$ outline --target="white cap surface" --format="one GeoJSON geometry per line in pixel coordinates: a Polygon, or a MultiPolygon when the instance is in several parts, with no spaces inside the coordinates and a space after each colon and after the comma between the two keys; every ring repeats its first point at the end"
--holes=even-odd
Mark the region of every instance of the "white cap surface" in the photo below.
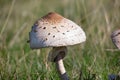
{"type": "Polygon", "coordinates": [[[58,14],[53,12],[50,13],[49,13],[45,16],[42,17],[42,18],[35,22],[29,35],[30,39],[30,46],[33,50],[34,49],[45,47],[53,47],[66,46],[73,45],[86,41],[86,36],[84,32],[81,27],[76,24],[70,20],[65,18],[58,14]]]}
{"type": "Polygon", "coordinates": [[[111,38],[113,42],[118,49],[120,49],[120,29],[119,29],[115,31],[111,34],[111,38]]]}

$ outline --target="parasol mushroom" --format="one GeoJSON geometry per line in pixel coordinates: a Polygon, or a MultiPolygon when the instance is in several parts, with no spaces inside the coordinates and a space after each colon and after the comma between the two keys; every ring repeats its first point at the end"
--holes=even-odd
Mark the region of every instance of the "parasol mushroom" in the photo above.
{"type": "Polygon", "coordinates": [[[30,44],[30,48],[35,49],[43,48],[48,47],[53,47],[53,48],[50,52],[48,58],[48,60],[56,63],[56,66],[58,71],[60,75],[60,78],[63,80],[69,80],[69,79],[66,73],[63,62],[63,58],[64,58],[67,52],[67,46],[78,44],[83,42],[86,41],[86,36],[84,32],[81,27],[76,24],[72,21],[68,19],[63,17],[57,13],[53,12],[51,12],[49,13],[38,20],[36,21],[32,27],[32,29],[30,33],[29,32],[29,36],[30,40],[29,39],[30,44]]]}
{"type": "MultiPolygon", "coordinates": [[[[120,29],[113,31],[111,35],[112,42],[113,42],[116,47],[120,50],[120,29]]],[[[117,76],[113,75],[109,75],[109,78],[112,80],[119,80],[120,78],[120,71],[117,76]]]]}

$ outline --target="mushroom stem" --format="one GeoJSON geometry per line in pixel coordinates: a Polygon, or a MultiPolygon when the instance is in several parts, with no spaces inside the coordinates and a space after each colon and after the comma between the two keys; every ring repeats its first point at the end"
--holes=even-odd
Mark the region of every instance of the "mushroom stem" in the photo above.
{"type": "Polygon", "coordinates": [[[60,74],[64,74],[66,71],[64,67],[63,60],[61,59],[58,61],[56,61],[56,66],[60,74]]]}
{"type": "Polygon", "coordinates": [[[53,48],[50,52],[48,58],[49,61],[54,62],[56,63],[56,67],[61,79],[62,80],[69,80],[68,76],[65,69],[63,62],[63,59],[66,55],[67,51],[67,47],[63,46],[61,47],[53,47],[53,48]]]}
{"type": "Polygon", "coordinates": [[[56,67],[60,75],[61,80],[69,80],[69,79],[64,66],[62,57],[60,56],[62,55],[58,55],[56,58],[56,62],[55,60],[56,64],[56,67]]]}

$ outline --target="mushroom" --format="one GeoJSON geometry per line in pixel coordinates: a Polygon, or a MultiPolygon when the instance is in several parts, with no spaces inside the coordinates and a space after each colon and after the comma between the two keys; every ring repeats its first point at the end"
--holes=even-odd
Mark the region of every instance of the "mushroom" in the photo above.
{"type": "Polygon", "coordinates": [[[32,27],[32,29],[30,33],[29,34],[29,38],[30,38],[29,42],[30,44],[30,48],[35,49],[43,48],[48,47],[53,47],[53,48],[50,52],[48,58],[48,60],[56,63],[56,66],[58,71],[60,75],[60,78],[63,80],[69,80],[69,79],[66,73],[63,62],[63,58],[64,58],[67,52],[67,47],[65,46],[68,46],[78,44],[83,42],[86,41],[86,36],[82,28],[76,24],[72,21],[68,19],[63,17],[57,13],[53,12],[51,12],[49,13],[38,20],[36,21],[32,27]]]}
{"type": "Polygon", "coordinates": [[[119,50],[120,48],[120,29],[117,30],[116,29],[113,33],[112,31],[111,38],[112,40],[115,45],[119,50]]]}
{"type": "MultiPolygon", "coordinates": [[[[113,42],[116,47],[120,50],[120,29],[113,31],[111,35],[112,42],[113,42]]],[[[114,79],[112,80],[116,79],[116,80],[120,79],[120,71],[117,76],[111,75],[110,76],[110,80],[112,78],[114,79]],[[113,78],[113,77],[114,77],[115,78],[113,78]]]]}

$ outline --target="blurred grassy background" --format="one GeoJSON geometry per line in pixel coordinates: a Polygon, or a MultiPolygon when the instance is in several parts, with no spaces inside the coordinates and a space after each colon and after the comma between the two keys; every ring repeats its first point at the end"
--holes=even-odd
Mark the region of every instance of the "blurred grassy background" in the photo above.
{"type": "Polygon", "coordinates": [[[79,80],[81,76],[80,74],[82,71],[82,79],[85,80],[107,80],[109,74],[117,74],[120,70],[120,51],[113,51],[114,47],[115,48],[110,38],[111,32],[119,28],[120,20],[120,0],[0,0],[0,80],[59,80],[59,78],[56,71],[54,63],[48,62],[47,57],[50,50],[49,48],[45,49],[35,50],[31,50],[26,42],[29,38],[28,34],[31,29],[31,27],[35,21],[44,15],[51,11],[56,12],[62,15],[67,18],[71,19],[82,27],[86,33],[87,37],[87,41],[84,43],[79,45],[68,47],[69,52],[64,60],[65,66],[69,76],[71,80],[79,80]],[[112,50],[107,50],[107,49],[111,49],[112,50]]]}

